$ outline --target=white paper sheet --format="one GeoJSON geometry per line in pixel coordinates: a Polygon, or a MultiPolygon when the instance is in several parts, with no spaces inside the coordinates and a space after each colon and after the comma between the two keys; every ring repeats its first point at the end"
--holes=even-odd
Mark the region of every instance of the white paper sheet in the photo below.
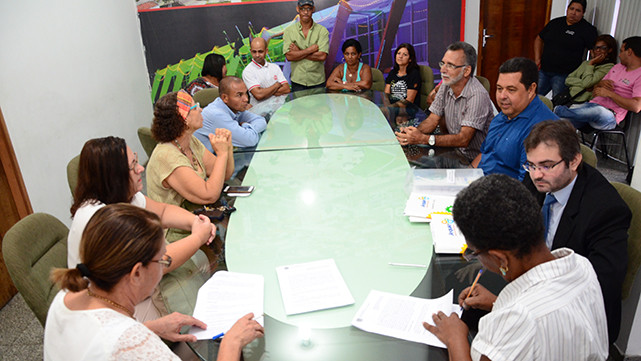
{"type": "Polygon", "coordinates": [[[288,315],[297,314],[349,305],[355,302],[333,259],[327,259],[311,262],[277,267],[276,269],[285,310],[288,315]]]}
{"type": "Polygon", "coordinates": [[[423,321],[433,325],[432,314],[442,311],[446,314],[456,313],[460,315],[460,306],[453,304],[453,290],[438,299],[425,299],[372,290],[357,313],[352,321],[352,325],[365,331],[438,347],[445,348],[444,344],[435,336],[422,326],[423,321]]]}
{"type": "Polygon", "coordinates": [[[222,271],[217,271],[199,290],[193,316],[207,324],[207,329],[203,330],[197,327],[192,327],[188,333],[196,335],[199,340],[211,338],[216,335],[228,331],[239,318],[251,312],[254,314],[256,321],[262,325],[264,324],[263,312],[264,294],[264,277],[259,275],[222,271]]]}
{"type": "Polygon", "coordinates": [[[451,215],[443,215],[433,214],[430,225],[434,247],[437,254],[460,254],[465,250],[466,246],[465,238],[460,230],[456,225],[451,215]]]}

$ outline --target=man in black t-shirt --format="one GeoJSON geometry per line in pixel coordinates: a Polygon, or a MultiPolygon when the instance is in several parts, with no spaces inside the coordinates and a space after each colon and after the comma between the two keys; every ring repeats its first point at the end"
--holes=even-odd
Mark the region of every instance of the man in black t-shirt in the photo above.
{"type": "Polygon", "coordinates": [[[565,78],[580,65],[585,58],[586,51],[594,46],[597,35],[597,29],[583,18],[586,6],[586,0],[574,0],[569,3],[566,16],[553,19],[546,25],[536,38],[534,43],[535,61],[540,70],[538,93],[545,96],[551,89],[554,95],[561,93],[565,88],[565,78]]]}

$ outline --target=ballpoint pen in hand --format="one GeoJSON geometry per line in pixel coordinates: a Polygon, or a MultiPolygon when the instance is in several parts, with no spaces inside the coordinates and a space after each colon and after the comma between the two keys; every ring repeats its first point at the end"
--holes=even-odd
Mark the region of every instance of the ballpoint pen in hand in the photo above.
{"type": "MultiPolygon", "coordinates": [[[[480,278],[483,272],[483,271],[482,267],[477,274],[477,275],[471,286],[469,291],[465,298],[465,299],[469,298],[473,290],[480,278]]],[[[463,308],[461,305],[461,310],[463,310],[463,308]]]]}

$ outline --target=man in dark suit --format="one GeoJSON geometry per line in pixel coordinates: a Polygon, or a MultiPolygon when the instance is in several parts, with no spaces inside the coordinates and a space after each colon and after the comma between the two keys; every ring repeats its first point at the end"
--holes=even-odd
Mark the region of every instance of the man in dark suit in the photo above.
{"type": "Polygon", "coordinates": [[[627,231],[630,225],[631,215],[630,210],[614,188],[596,169],[582,162],[578,137],[573,126],[568,121],[545,121],[536,125],[524,142],[527,158],[524,168],[528,171],[530,176],[524,178],[523,182],[543,206],[542,210],[546,229],[546,243],[552,250],[563,247],[570,248],[589,259],[596,272],[603,294],[608,326],[610,344],[615,341],[619,333],[621,313],[621,289],[627,266],[627,231]]]}

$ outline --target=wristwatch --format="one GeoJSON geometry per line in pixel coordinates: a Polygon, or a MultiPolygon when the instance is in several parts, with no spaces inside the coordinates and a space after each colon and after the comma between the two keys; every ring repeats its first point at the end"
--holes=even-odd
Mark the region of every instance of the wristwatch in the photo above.
{"type": "Polygon", "coordinates": [[[435,137],[434,135],[430,135],[428,140],[428,144],[431,146],[434,146],[435,144],[435,137]]]}

